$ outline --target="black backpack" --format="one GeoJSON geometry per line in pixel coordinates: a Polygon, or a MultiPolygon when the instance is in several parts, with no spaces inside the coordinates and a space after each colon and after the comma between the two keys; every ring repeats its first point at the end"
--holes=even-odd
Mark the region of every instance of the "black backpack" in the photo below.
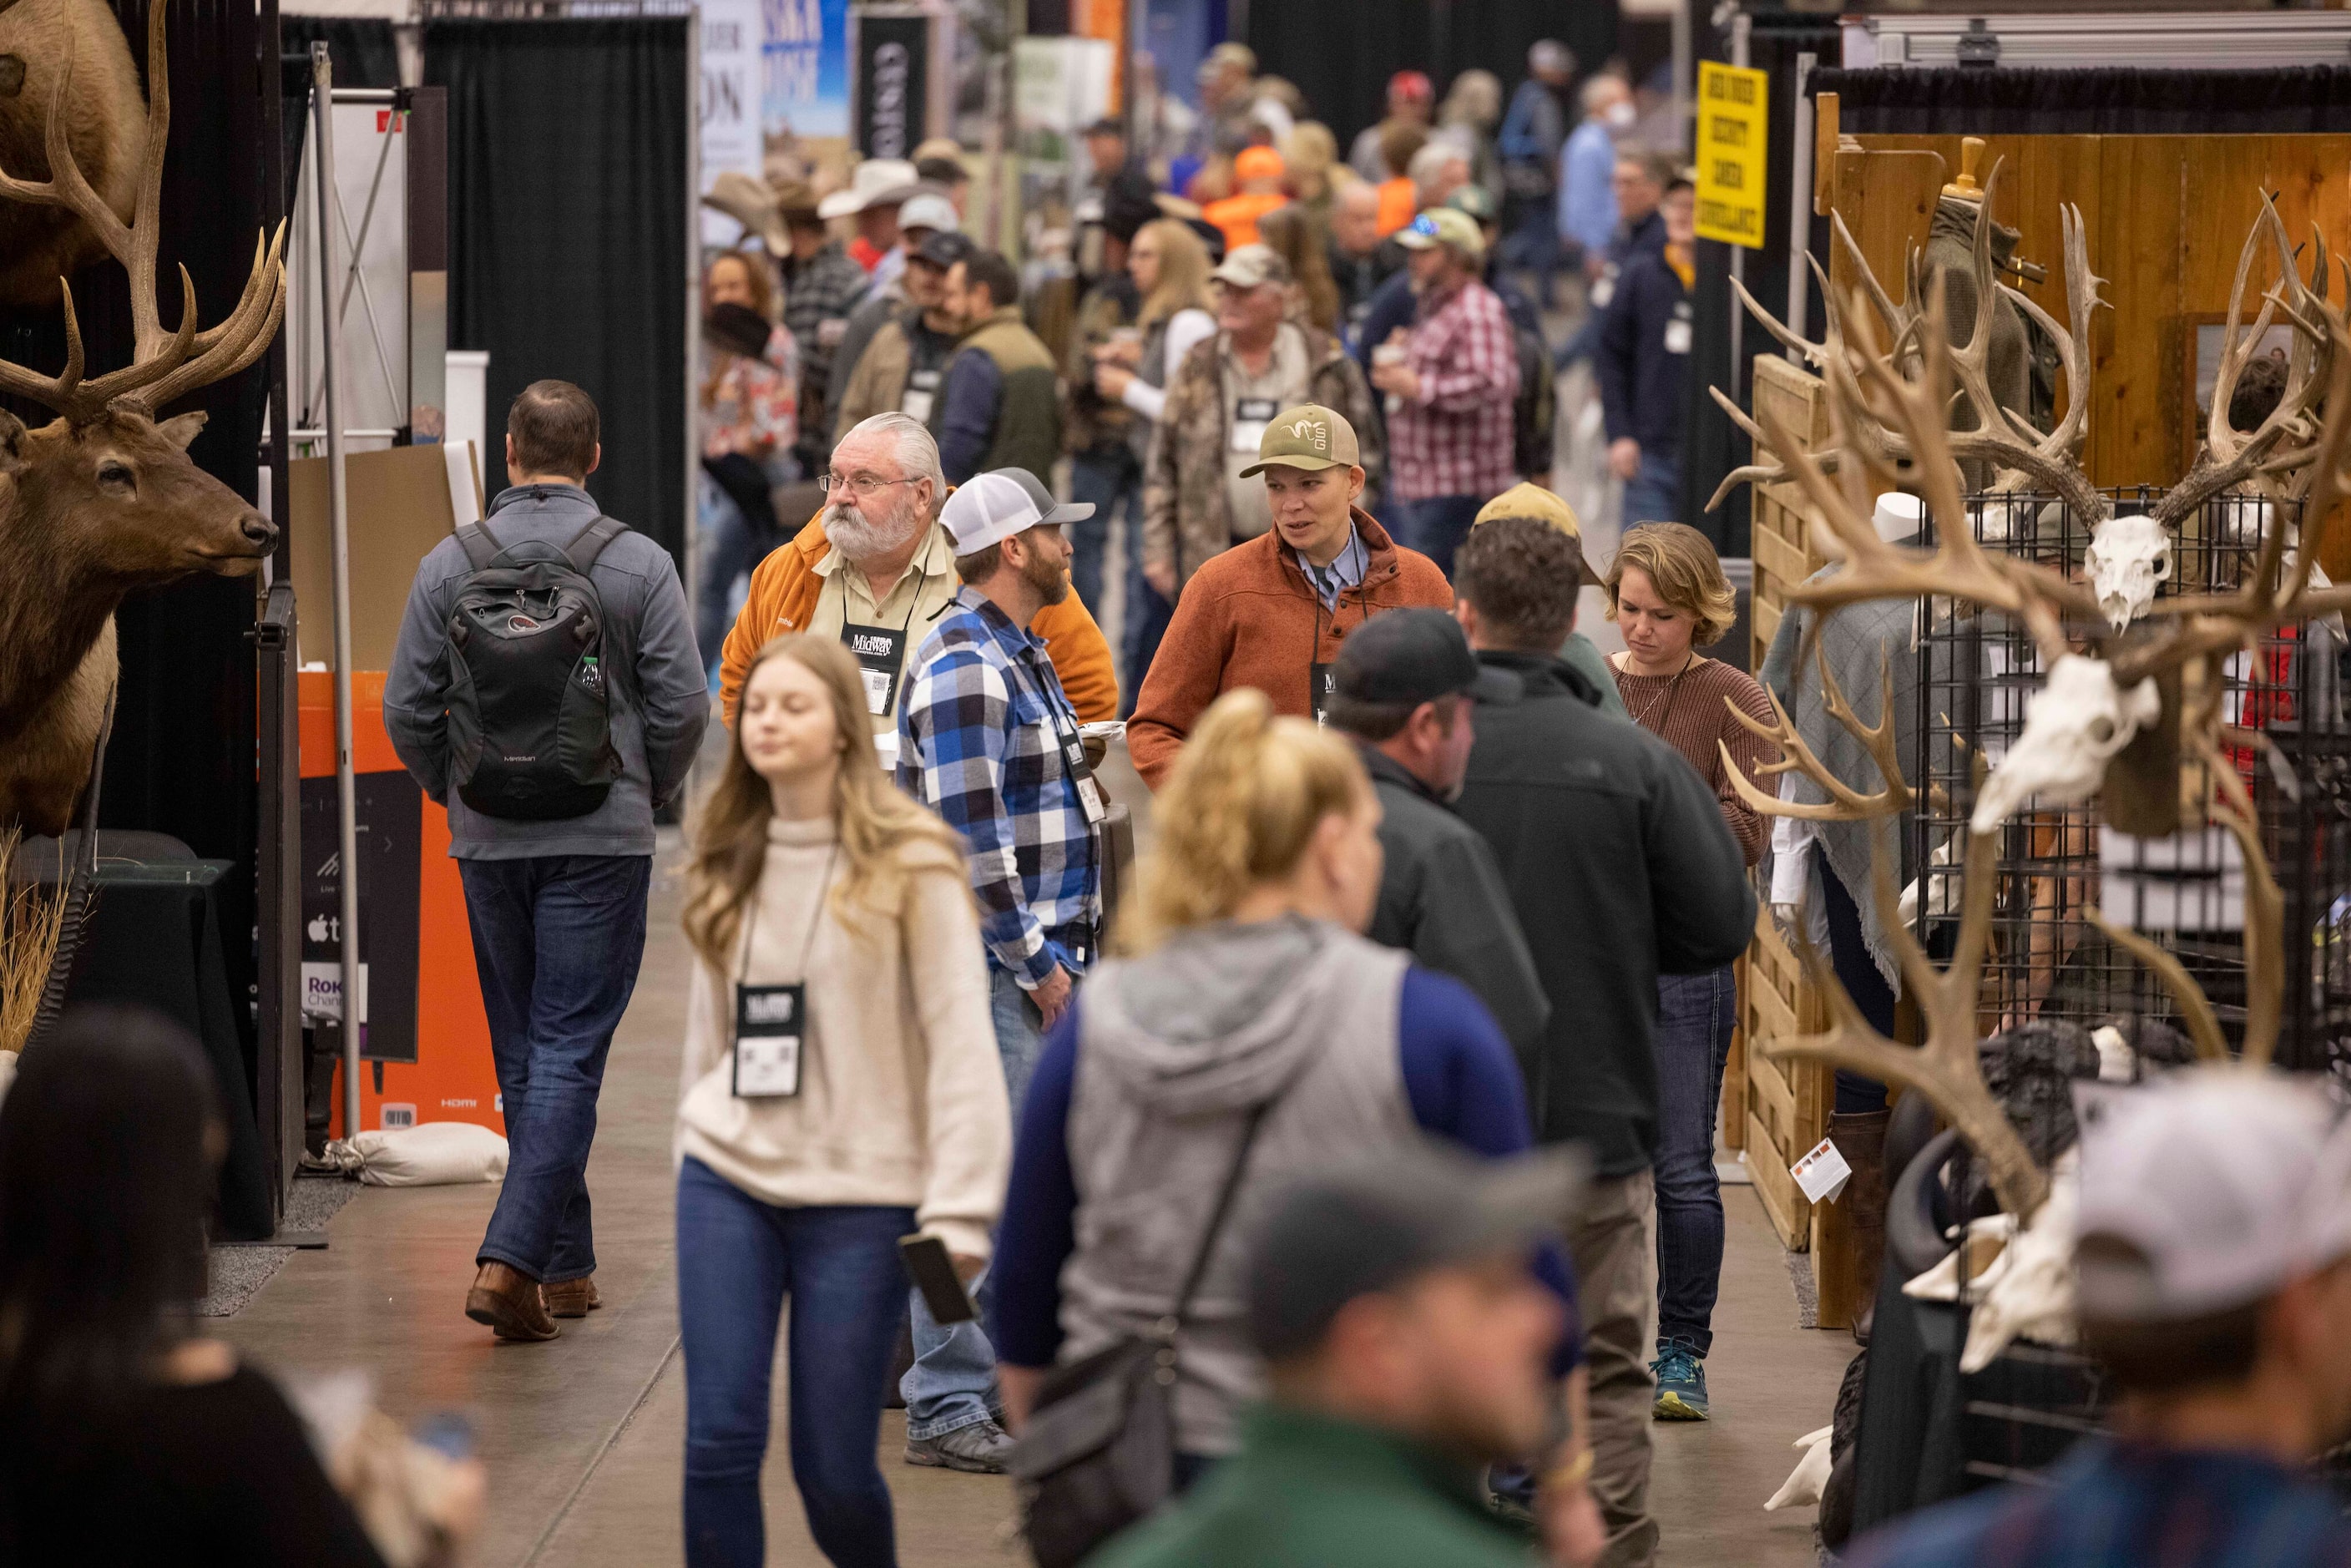
{"type": "Polygon", "coordinates": [[[463,526],[456,536],[473,569],[461,581],[446,623],[447,714],[454,783],[466,806],[486,816],[534,821],[588,815],[601,805],[623,768],[612,737],[603,611],[589,571],[601,552],[627,526],[599,516],[562,548],[537,539],[504,547],[485,523],[463,526]]]}
{"type": "Polygon", "coordinates": [[[1542,336],[1513,322],[1512,334],[1520,372],[1520,389],[1513,405],[1513,471],[1521,476],[1548,479],[1554,464],[1554,425],[1556,415],[1556,392],[1551,354],[1542,336]]]}

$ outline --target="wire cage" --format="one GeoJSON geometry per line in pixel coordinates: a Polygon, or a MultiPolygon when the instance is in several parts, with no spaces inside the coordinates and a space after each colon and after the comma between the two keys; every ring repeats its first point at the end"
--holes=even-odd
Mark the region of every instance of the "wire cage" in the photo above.
{"type": "MultiPolygon", "coordinates": [[[[2246,1003],[2244,868],[2234,840],[2222,829],[2190,827],[2172,840],[2134,840],[2102,825],[2096,803],[2053,808],[2032,801],[2003,823],[1981,1008],[1987,1035],[2035,1019],[2095,1025],[2113,1019],[2174,1019],[2178,1006],[2158,980],[2088,922],[2090,910],[2151,936],[2174,953],[2204,989],[2232,1044],[2241,1040],[2246,1003]]],[[[2327,1071],[2351,1083],[2351,742],[2343,714],[2345,638],[2339,620],[2282,628],[2226,661],[2222,719],[2259,740],[2227,752],[2256,802],[2265,852],[2283,892],[2287,962],[2279,1059],[2285,1067],[2327,1071]]],[[[2043,682],[2041,653],[2022,622],[1994,612],[1955,612],[1950,601],[1922,603],[1917,653],[1921,713],[1913,862],[1920,868],[1915,931],[1931,951],[1946,948],[1958,926],[1967,817],[1973,805],[1975,758],[1996,766],[2022,731],[2026,699],[2043,682]]],[[[2215,497],[2179,532],[2159,595],[2232,592],[2253,569],[2273,505],[2252,496],[2215,497]]],[[[1983,545],[2080,576],[2092,528],[2054,495],[1991,493],[1970,497],[1968,517],[1983,545]]],[[[2118,516],[2145,511],[2161,493],[2144,487],[2106,491],[2118,516]]]]}

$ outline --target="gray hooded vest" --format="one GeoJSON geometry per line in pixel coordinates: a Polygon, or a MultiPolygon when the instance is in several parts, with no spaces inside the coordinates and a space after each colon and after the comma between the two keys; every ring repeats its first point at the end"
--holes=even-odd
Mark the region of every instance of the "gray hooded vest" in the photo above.
{"type": "Polygon", "coordinates": [[[1235,1448],[1235,1411],[1261,1390],[1260,1369],[1244,1334],[1246,1241],[1268,1196],[1304,1170],[1420,1136],[1403,1081],[1397,1030],[1401,987],[1410,958],[1330,925],[1293,917],[1265,925],[1218,925],[1185,933],[1145,958],[1103,963],[1086,985],[1067,1138],[1078,1197],[1074,1251],[1062,1274],[1063,1361],[1081,1359],[1170,1312],[1253,1108],[1271,1102],[1178,1346],[1177,1439],[1184,1452],[1223,1455],[1235,1448]]]}

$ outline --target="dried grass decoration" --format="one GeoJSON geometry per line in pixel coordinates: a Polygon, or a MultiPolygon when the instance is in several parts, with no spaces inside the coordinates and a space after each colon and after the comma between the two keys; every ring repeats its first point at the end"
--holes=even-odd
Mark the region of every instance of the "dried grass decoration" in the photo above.
{"type": "Polygon", "coordinates": [[[19,884],[11,873],[22,831],[13,827],[0,831],[0,1051],[21,1051],[30,1034],[41,997],[58,948],[67,903],[65,888],[45,891],[42,883],[29,879],[19,884]]]}

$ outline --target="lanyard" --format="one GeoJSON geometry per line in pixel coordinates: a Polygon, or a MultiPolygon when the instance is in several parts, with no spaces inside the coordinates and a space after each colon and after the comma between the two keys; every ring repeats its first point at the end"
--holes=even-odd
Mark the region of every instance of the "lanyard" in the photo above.
{"type": "MultiPolygon", "coordinates": [[[[824,904],[837,862],[840,843],[837,836],[829,851],[824,874],[820,884],[816,904],[803,945],[798,966],[801,972],[800,983],[805,984],[814,940],[823,917],[824,904]]],[[[739,987],[747,982],[758,902],[756,890],[747,915],[741,956],[736,983],[739,987]]]]}
{"type": "MultiPolygon", "coordinates": [[[[1307,580],[1314,614],[1313,631],[1310,649],[1309,677],[1310,716],[1318,726],[1322,725],[1332,683],[1333,666],[1319,659],[1324,609],[1322,599],[1311,575],[1301,563],[1300,570],[1307,580]]],[[[1359,593],[1359,629],[1374,614],[1361,580],[1355,585],[1359,593]]],[[[1333,630],[1338,627],[1338,611],[1330,611],[1333,630]]],[[[1355,549],[1360,540],[1360,535],[1352,536],[1348,549],[1355,549]]],[[[1338,596],[1343,602],[1343,584],[1338,596]]],[[[1368,576],[1367,559],[1364,575],[1368,576]]]]}

